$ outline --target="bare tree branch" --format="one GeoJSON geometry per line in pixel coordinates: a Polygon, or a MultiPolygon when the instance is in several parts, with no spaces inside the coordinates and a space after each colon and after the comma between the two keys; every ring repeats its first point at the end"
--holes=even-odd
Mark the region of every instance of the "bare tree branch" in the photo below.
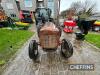
{"type": "Polygon", "coordinates": [[[95,14],[96,4],[97,3],[87,0],[84,2],[79,2],[81,1],[75,2],[73,2],[70,7],[70,8],[62,12],[61,14],[63,14],[63,16],[67,16],[65,15],[70,12],[67,10],[74,10],[74,13],[79,16],[86,17],[93,16],[91,15],[95,14]]]}

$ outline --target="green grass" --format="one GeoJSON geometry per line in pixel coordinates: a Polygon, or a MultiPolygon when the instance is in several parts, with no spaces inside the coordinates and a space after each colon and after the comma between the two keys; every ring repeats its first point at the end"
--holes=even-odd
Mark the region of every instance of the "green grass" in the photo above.
{"type": "Polygon", "coordinates": [[[100,34],[90,33],[86,36],[86,41],[87,41],[92,44],[98,47],[99,49],[100,47],[100,34]]]}
{"type": "Polygon", "coordinates": [[[33,32],[22,30],[12,30],[0,29],[0,65],[5,64],[16,52],[22,45],[23,47],[23,45],[33,34],[33,32]]]}

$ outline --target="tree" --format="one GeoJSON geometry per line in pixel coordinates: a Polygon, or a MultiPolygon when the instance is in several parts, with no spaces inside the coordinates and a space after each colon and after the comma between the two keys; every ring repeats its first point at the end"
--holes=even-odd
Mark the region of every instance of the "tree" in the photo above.
{"type": "Polygon", "coordinates": [[[73,9],[75,11],[76,15],[78,15],[85,18],[90,16],[94,14],[95,13],[96,3],[92,3],[91,1],[87,0],[84,2],[79,2],[81,1],[77,2],[73,2],[71,5],[70,9],[73,9]]]}
{"type": "Polygon", "coordinates": [[[95,2],[92,2],[88,0],[84,1],[86,2],[77,1],[79,2],[73,2],[68,10],[67,8],[66,10],[61,12],[61,16],[66,17],[66,14],[69,13],[69,10],[73,10],[75,14],[76,15],[81,17],[82,18],[86,18],[95,14],[96,4],[95,2]]]}
{"type": "Polygon", "coordinates": [[[65,10],[61,12],[60,17],[61,15],[64,19],[66,16],[66,12],[69,10],[65,10]]]}

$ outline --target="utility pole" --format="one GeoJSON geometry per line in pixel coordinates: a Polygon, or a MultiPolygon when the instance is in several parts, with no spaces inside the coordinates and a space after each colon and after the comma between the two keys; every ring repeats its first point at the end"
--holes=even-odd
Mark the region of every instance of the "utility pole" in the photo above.
{"type": "Polygon", "coordinates": [[[59,7],[58,5],[59,9],[58,10],[57,20],[57,24],[59,24],[59,19],[60,13],[59,15],[60,11],[60,6],[61,0],[58,0],[59,4],[58,2],[59,7]]]}
{"type": "Polygon", "coordinates": [[[1,5],[1,0],[0,1],[0,10],[2,8],[1,5]]]}

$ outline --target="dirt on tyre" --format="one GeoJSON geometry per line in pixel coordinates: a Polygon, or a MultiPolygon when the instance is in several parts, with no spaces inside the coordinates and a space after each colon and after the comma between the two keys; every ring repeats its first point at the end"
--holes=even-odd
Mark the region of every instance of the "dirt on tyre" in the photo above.
{"type": "Polygon", "coordinates": [[[61,53],[64,58],[70,58],[73,54],[73,47],[70,41],[65,39],[63,39],[61,45],[61,53]]]}
{"type": "Polygon", "coordinates": [[[38,50],[38,42],[37,44],[36,40],[32,40],[29,45],[29,58],[35,60],[38,58],[38,53],[39,55],[38,50]]]}

